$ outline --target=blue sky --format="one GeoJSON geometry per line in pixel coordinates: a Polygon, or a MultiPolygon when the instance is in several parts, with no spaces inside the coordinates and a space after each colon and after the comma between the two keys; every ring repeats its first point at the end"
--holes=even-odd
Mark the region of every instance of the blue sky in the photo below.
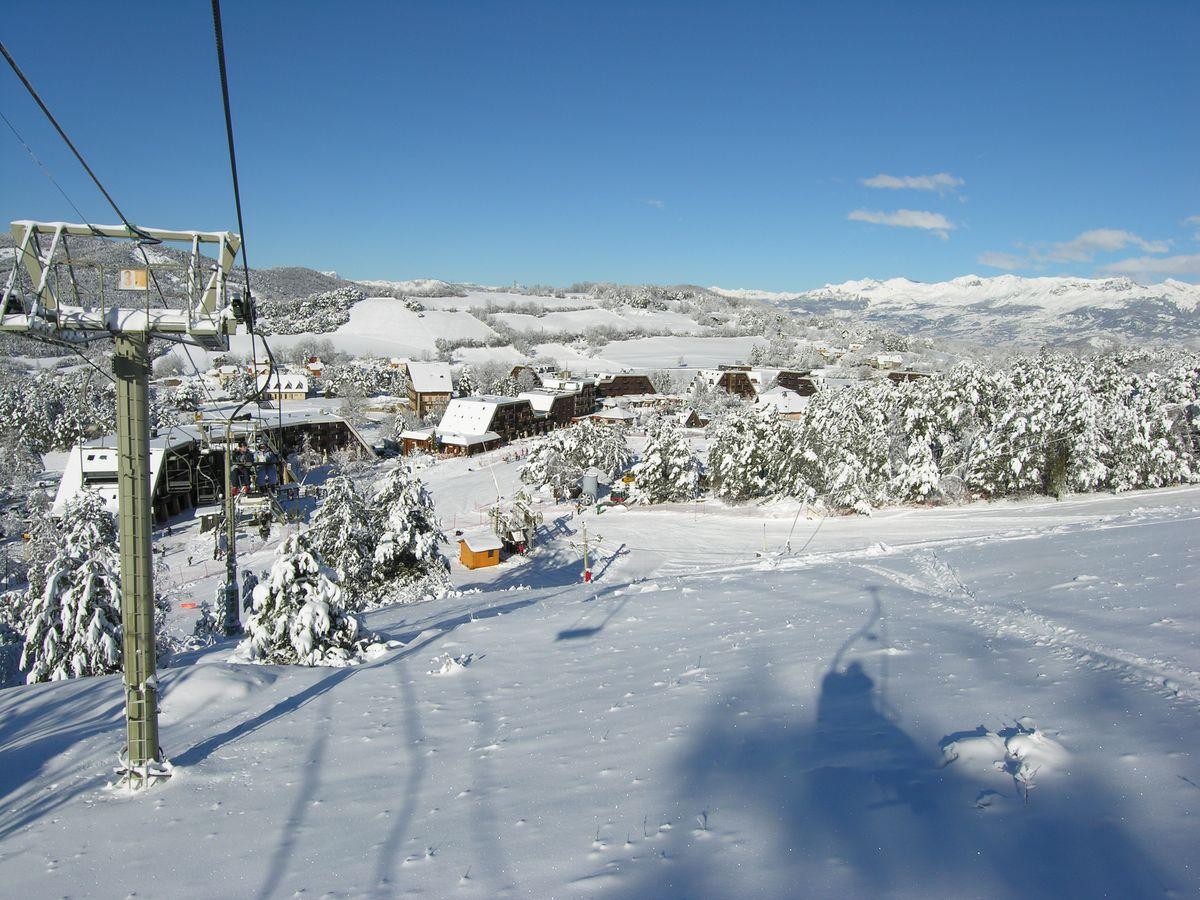
{"type": "MultiPolygon", "coordinates": [[[[592,3],[227,3],[223,11],[251,265],[306,265],[361,278],[437,277],[488,283],[602,280],[797,289],[853,278],[905,276],[930,282],[965,274],[1129,274],[1141,280],[1200,280],[1200,3],[592,3]]],[[[134,222],[160,227],[235,228],[208,2],[21,4],[5,10],[4,41],[134,222]]],[[[114,219],[7,68],[0,72],[0,108],[90,219],[114,219]]],[[[74,212],[0,122],[0,216],[74,220],[74,212]]]]}

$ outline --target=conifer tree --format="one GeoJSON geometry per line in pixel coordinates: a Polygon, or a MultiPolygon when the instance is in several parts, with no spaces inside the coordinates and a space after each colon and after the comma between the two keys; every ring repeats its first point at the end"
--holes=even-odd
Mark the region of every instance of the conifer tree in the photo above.
{"type": "Polygon", "coordinates": [[[679,425],[672,419],[663,419],[652,426],[642,459],[631,469],[634,479],[631,499],[638,502],[650,503],[677,502],[691,500],[698,494],[700,479],[700,465],[679,425]]]}
{"type": "Polygon", "coordinates": [[[465,365],[458,376],[457,389],[459,396],[465,397],[474,396],[478,391],[474,374],[470,365],[465,365]]]}
{"type": "Polygon", "coordinates": [[[363,631],[357,617],[345,609],[340,588],[322,571],[320,558],[313,550],[306,534],[298,533],[287,538],[279,548],[277,558],[267,578],[254,588],[252,613],[246,625],[247,636],[238,646],[238,655],[247,660],[267,664],[282,664],[338,666],[351,665],[361,661],[375,636],[363,631]]]}
{"type": "Polygon", "coordinates": [[[379,537],[375,520],[351,479],[343,474],[328,481],[323,502],[313,518],[309,536],[313,548],[327,564],[337,572],[349,607],[355,609],[362,608],[364,599],[361,594],[371,577],[374,553],[379,537]]]}
{"type": "Polygon", "coordinates": [[[449,565],[442,553],[440,543],[446,540],[438,522],[432,499],[424,484],[407,465],[399,465],[388,474],[371,502],[380,536],[374,551],[374,577],[377,582],[401,580],[406,581],[444,572],[449,565]]]}
{"type": "Polygon", "coordinates": [[[122,662],[119,559],[115,523],[97,494],[84,491],[67,505],[64,518],[67,530],[48,568],[41,595],[29,597],[29,619],[20,667],[27,672],[27,684],[118,672],[122,662]]]}

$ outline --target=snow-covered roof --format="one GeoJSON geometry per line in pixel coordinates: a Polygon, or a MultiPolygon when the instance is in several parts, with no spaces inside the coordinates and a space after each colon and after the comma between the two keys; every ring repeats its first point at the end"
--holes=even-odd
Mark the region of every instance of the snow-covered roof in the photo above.
{"type": "Polygon", "coordinates": [[[260,391],[279,392],[291,393],[296,392],[308,394],[309,386],[307,375],[296,372],[281,372],[274,370],[267,374],[259,374],[256,379],[256,383],[260,391]]]}
{"type": "Polygon", "coordinates": [[[471,552],[482,552],[492,550],[501,550],[503,546],[502,541],[494,533],[488,532],[465,534],[459,541],[465,544],[471,552]]]}
{"type": "Polygon", "coordinates": [[[800,412],[806,408],[810,398],[802,396],[793,390],[777,386],[759,395],[755,402],[762,405],[774,408],[778,414],[782,415],[800,412]]]}
{"type": "Polygon", "coordinates": [[[426,428],[424,429],[412,429],[402,431],[399,436],[402,439],[418,440],[422,441],[427,440],[434,434],[434,428],[426,428]]]}
{"type": "Polygon", "coordinates": [[[637,419],[636,415],[618,406],[619,407],[607,408],[603,409],[593,414],[593,418],[616,421],[627,421],[637,419]]]}
{"type": "Polygon", "coordinates": [[[481,434],[489,430],[496,409],[505,398],[482,396],[451,399],[444,412],[437,429],[439,433],[466,434],[481,434]]]}
{"type": "Polygon", "coordinates": [[[542,382],[543,387],[549,389],[563,391],[578,392],[582,390],[584,385],[596,385],[596,379],[589,377],[573,377],[569,378],[543,377],[542,382]]]}
{"type": "Polygon", "coordinates": [[[528,400],[534,411],[543,415],[549,413],[555,400],[561,397],[573,397],[572,392],[546,390],[524,391],[518,394],[517,399],[522,400],[528,400]]]}
{"type": "Polygon", "coordinates": [[[452,389],[452,378],[449,364],[442,362],[409,362],[408,367],[408,376],[414,391],[421,393],[450,393],[452,389]]]}
{"type": "Polygon", "coordinates": [[[500,440],[500,434],[490,430],[479,434],[463,434],[439,432],[439,438],[442,443],[458,446],[472,446],[500,440]]]}
{"type": "MultiPolygon", "coordinates": [[[[68,501],[82,489],[86,477],[89,482],[88,487],[100,494],[110,512],[117,513],[116,473],[117,469],[117,435],[104,435],[75,446],[68,454],[52,510],[56,514],[60,514],[68,501]]],[[[201,442],[200,429],[187,425],[174,425],[149,439],[150,461],[150,479],[152,491],[159,482],[168,451],[185,449],[189,444],[201,442]]],[[[280,414],[276,411],[248,410],[249,416],[260,421],[265,429],[286,428],[307,424],[343,422],[364,452],[373,453],[372,448],[352,424],[336,414],[307,411],[280,414]]],[[[240,421],[234,424],[233,440],[251,433],[251,423],[240,421]]],[[[219,435],[213,434],[214,443],[219,435]]]]}

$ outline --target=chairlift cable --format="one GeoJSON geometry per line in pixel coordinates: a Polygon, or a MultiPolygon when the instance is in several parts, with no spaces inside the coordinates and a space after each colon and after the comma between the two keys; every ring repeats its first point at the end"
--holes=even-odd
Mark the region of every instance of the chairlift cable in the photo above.
{"type": "Polygon", "coordinates": [[[0,41],[0,51],[16,75],[52,125],[69,148],[126,227],[130,231],[138,236],[140,240],[152,244],[162,243],[161,241],[149,235],[131,223],[121,210],[73,142],[71,140],[19,66],[2,41],[0,41]]]}
{"type": "Polygon", "coordinates": [[[36,154],[30,146],[24,139],[4,113],[0,109],[0,117],[31,158],[41,169],[46,176],[75,212],[81,222],[87,225],[91,229],[95,229],[55,178],[49,169],[36,154]]]}
{"type": "MultiPolygon", "coordinates": [[[[235,142],[229,94],[220,0],[211,0],[215,43],[221,88],[232,182],[239,233],[241,237],[241,251],[244,277],[245,301],[247,308],[252,308],[252,300],[246,242],[236,158],[235,142]]],[[[256,385],[254,400],[260,401],[269,385],[271,374],[276,372],[276,378],[281,379],[273,353],[265,337],[257,333],[257,323],[252,316],[247,324],[247,329],[251,339],[251,358],[256,385]],[[258,366],[255,345],[255,336],[261,340],[268,358],[270,370],[262,383],[258,383],[258,366]]],[[[280,380],[279,403],[279,422],[282,430],[283,397],[282,384],[280,380]]],[[[247,398],[234,411],[232,415],[236,415],[252,398],[247,398]]]]}

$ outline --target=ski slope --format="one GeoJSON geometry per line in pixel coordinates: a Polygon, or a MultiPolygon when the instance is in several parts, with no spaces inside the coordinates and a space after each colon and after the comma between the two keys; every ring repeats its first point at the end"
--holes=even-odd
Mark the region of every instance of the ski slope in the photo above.
{"type": "MultiPolygon", "coordinates": [[[[459,597],[371,613],[368,625],[406,646],[360,669],[318,670],[228,665],[229,644],[198,654],[163,672],[163,746],[177,767],[171,783],[133,799],[104,786],[122,736],[120,680],[102,678],[0,691],[0,880],[9,896],[274,897],[301,896],[555,897],[894,896],[1188,896],[1200,889],[1200,768],[1193,748],[1200,729],[1199,487],[883,513],[871,518],[805,519],[791,503],[732,508],[713,503],[579,515],[568,507],[545,506],[547,541],[533,558],[473,572],[454,567],[459,597]],[[596,583],[579,585],[578,545],[587,522],[596,583]]],[[[446,525],[467,525],[489,499],[515,491],[518,461],[501,451],[424,470],[446,525]]]]}

